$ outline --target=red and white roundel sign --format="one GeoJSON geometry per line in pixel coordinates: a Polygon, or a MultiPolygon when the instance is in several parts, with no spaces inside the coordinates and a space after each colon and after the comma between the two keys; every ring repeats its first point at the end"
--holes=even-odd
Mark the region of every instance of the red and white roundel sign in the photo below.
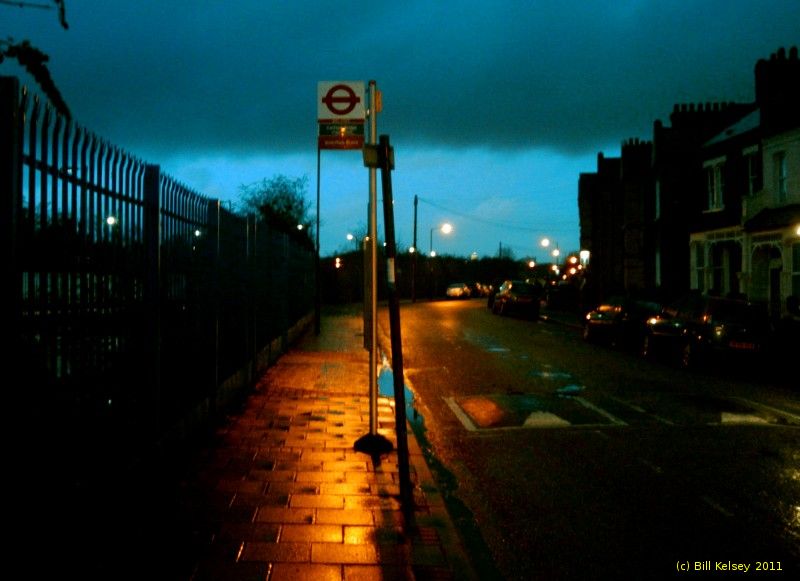
{"type": "Polygon", "coordinates": [[[365,94],[364,81],[330,81],[318,83],[317,105],[318,109],[318,121],[327,123],[346,120],[365,120],[365,94]]]}

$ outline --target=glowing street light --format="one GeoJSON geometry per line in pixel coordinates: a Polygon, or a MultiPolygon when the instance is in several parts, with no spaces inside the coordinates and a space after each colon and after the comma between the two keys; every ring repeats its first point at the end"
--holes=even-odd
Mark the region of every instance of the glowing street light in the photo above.
{"type": "Polygon", "coordinates": [[[552,245],[555,247],[550,251],[551,257],[557,258],[560,254],[560,252],[557,241],[551,241],[548,237],[544,237],[540,241],[541,246],[546,249],[552,245]]]}
{"type": "Polygon", "coordinates": [[[429,252],[431,257],[435,257],[436,253],[434,252],[432,244],[433,236],[433,232],[438,229],[441,233],[446,235],[452,233],[453,229],[452,225],[446,222],[437,227],[435,227],[430,229],[430,233],[429,252]]]}

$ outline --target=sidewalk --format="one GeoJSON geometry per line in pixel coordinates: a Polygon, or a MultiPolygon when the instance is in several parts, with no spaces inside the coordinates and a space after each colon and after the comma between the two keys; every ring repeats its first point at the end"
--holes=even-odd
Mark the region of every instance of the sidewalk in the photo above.
{"type": "MultiPolygon", "coordinates": [[[[386,454],[375,464],[369,456],[352,450],[356,439],[369,432],[368,353],[363,347],[361,313],[323,314],[321,335],[308,334],[264,375],[240,412],[218,431],[218,445],[204,451],[203,466],[196,479],[185,482],[185,491],[198,502],[192,513],[196,529],[209,531],[209,542],[194,570],[192,580],[247,579],[291,580],[466,579],[476,578],[413,434],[409,428],[410,468],[415,500],[415,527],[406,526],[400,509],[397,451],[386,454]]],[[[380,397],[378,407],[378,430],[395,444],[394,400],[380,397]]]]}

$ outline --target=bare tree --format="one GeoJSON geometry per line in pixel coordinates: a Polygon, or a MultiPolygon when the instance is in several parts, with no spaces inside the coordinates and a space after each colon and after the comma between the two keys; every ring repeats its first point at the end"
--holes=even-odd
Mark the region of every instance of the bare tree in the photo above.
{"type": "MultiPolygon", "coordinates": [[[[67,105],[52,79],[50,72],[45,63],[50,59],[47,55],[26,40],[17,43],[10,37],[5,40],[0,40],[0,64],[7,58],[15,60],[26,69],[43,91],[57,111],[68,118],[71,116],[67,105]]],[[[57,9],[60,25],[66,30],[68,26],[65,15],[65,5],[64,0],[53,0],[52,5],[32,2],[26,2],[6,0],[0,0],[0,4],[4,4],[21,8],[52,9],[57,9]]]]}
{"type": "Polygon", "coordinates": [[[308,177],[292,178],[280,174],[268,179],[264,179],[259,182],[240,186],[240,205],[244,211],[257,214],[273,227],[311,240],[312,228],[312,221],[310,215],[310,203],[307,198],[308,177]]]}

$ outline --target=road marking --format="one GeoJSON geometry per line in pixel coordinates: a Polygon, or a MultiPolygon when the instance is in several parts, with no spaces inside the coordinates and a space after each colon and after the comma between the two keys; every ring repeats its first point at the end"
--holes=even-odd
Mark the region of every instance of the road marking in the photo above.
{"type": "Polygon", "coordinates": [[[627,426],[627,423],[617,418],[608,412],[601,408],[580,397],[571,397],[576,401],[577,401],[587,408],[594,411],[599,414],[605,417],[615,425],[623,426],[627,426]]]}
{"type": "Polygon", "coordinates": [[[457,403],[453,397],[444,398],[444,400],[467,430],[473,432],[478,430],[477,426],[473,422],[457,403]]]}
{"type": "Polygon", "coordinates": [[[794,422],[800,423],[800,416],[791,413],[784,410],[782,410],[741,397],[730,397],[727,399],[737,400],[751,406],[762,410],[769,411],[785,418],[787,418],[794,422]]]}
{"type": "Polygon", "coordinates": [[[447,405],[467,430],[477,435],[484,433],[494,433],[504,431],[537,429],[562,428],[593,429],[593,430],[627,426],[628,424],[593,404],[579,397],[564,397],[563,399],[575,401],[595,413],[607,419],[610,423],[583,423],[575,424],[553,413],[544,411],[535,411],[529,414],[523,424],[517,425],[494,426],[484,427],[475,422],[466,410],[459,404],[457,397],[441,397],[447,405]]]}
{"type": "Polygon", "coordinates": [[[618,403],[642,414],[647,413],[644,409],[638,406],[614,396],[607,396],[612,400],[618,403]]]}
{"type": "Polygon", "coordinates": [[[565,420],[553,413],[541,411],[533,411],[526,419],[522,427],[545,427],[549,428],[556,427],[568,427],[572,425],[569,421],[565,420]]]}
{"type": "Polygon", "coordinates": [[[635,411],[652,417],[657,421],[666,425],[675,425],[674,422],[646,410],[636,405],[621,399],[614,396],[607,396],[612,400],[635,411]]]}
{"type": "Polygon", "coordinates": [[[723,507],[716,502],[708,496],[702,496],[700,499],[712,508],[716,510],[723,515],[729,518],[734,517],[734,514],[723,507]]]}

